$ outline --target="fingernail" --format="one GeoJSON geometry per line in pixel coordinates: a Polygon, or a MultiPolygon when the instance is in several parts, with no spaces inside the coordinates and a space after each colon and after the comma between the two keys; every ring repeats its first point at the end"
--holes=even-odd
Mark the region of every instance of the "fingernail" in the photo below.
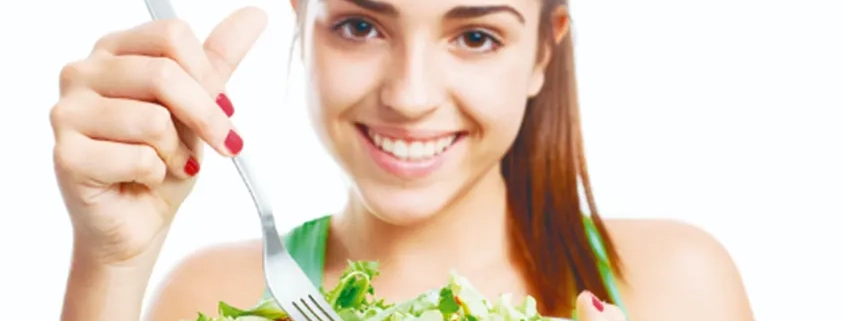
{"type": "Polygon", "coordinates": [[[594,295],[592,295],[592,302],[593,306],[600,312],[603,312],[604,308],[605,308],[603,303],[594,295]]]}
{"type": "Polygon", "coordinates": [[[230,100],[225,93],[221,93],[217,96],[216,101],[217,105],[222,109],[227,116],[227,117],[231,117],[234,113],[234,109],[232,104],[230,100]]]}
{"type": "Polygon", "coordinates": [[[234,155],[240,153],[243,147],[243,141],[241,137],[237,133],[232,130],[230,130],[224,142],[225,147],[234,155]]]}
{"type": "Polygon", "coordinates": [[[189,157],[184,167],[184,171],[190,176],[192,177],[194,176],[199,172],[200,166],[196,159],[193,157],[189,157]]]}

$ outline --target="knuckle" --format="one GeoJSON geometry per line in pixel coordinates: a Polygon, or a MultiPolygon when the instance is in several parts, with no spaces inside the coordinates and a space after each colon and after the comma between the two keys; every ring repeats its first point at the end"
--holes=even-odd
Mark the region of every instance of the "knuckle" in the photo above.
{"type": "Polygon", "coordinates": [[[171,133],[174,127],[170,112],[165,108],[150,108],[143,121],[146,127],[146,134],[152,142],[160,143],[166,141],[171,133]]]}
{"type": "Polygon", "coordinates": [[[58,102],[53,105],[49,112],[49,117],[51,125],[54,129],[56,129],[67,126],[74,119],[79,117],[80,109],[85,103],[79,101],[82,97],[84,95],[77,94],[75,95],[66,95],[60,98],[58,102]]]}
{"type": "Polygon", "coordinates": [[[53,151],[54,165],[58,171],[62,172],[75,173],[81,168],[84,157],[80,157],[80,151],[70,146],[67,143],[59,141],[54,147],[53,151]]]}
{"type": "Polygon", "coordinates": [[[159,25],[161,29],[160,34],[165,45],[169,49],[174,50],[184,43],[184,41],[193,37],[193,33],[189,25],[186,21],[179,19],[171,19],[169,20],[162,21],[159,25]]]}
{"type": "Polygon", "coordinates": [[[147,70],[149,71],[150,75],[151,86],[155,89],[163,89],[178,76],[178,73],[182,72],[178,64],[174,61],[168,58],[161,57],[157,57],[148,60],[147,70]]]}
{"type": "Polygon", "coordinates": [[[111,43],[113,38],[117,36],[117,32],[113,32],[105,35],[97,40],[94,44],[92,49],[92,53],[101,51],[105,51],[109,46],[109,43],[111,43]]]}
{"type": "MultiPolygon", "coordinates": [[[[96,106],[103,103],[103,98],[94,92],[83,89],[68,92],[61,95],[58,100],[49,110],[49,117],[51,124],[54,128],[65,127],[71,127],[75,125],[83,124],[92,120],[92,113],[96,113],[96,106]]],[[[94,118],[101,115],[93,115],[94,118]]]]}
{"type": "Polygon", "coordinates": [[[149,178],[162,176],[163,161],[152,147],[146,146],[141,146],[137,150],[137,155],[135,155],[136,165],[133,171],[133,176],[141,178],[149,178]]]}
{"type": "Polygon", "coordinates": [[[68,111],[68,104],[65,99],[61,99],[60,101],[53,106],[50,110],[49,117],[51,125],[54,129],[59,127],[65,122],[68,117],[69,112],[68,111]]]}
{"type": "Polygon", "coordinates": [[[89,68],[85,61],[76,61],[67,64],[62,67],[59,74],[59,82],[61,88],[66,88],[80,79],[85,77],[89,72],[89,68]]]}

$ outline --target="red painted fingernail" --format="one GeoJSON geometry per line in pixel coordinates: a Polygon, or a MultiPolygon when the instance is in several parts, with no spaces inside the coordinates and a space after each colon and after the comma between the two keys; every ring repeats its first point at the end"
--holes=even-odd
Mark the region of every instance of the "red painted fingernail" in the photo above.
{"type": "Polygon", "coordinates": [[[237,133],[232,130],[230,130],[225,140],[224,144],[227,149],[234,155],[240,153],[243,147],[243,141],[241,137],[237,133]]]}
{"type": "Polygon", "coordinates": [[[604,304],[594,295],[592,297],[592,303],[595,308],[600,312],[603,312],[604,308],[604,304]]]}
{"type": "Polygon", "coordinates": [[[227,116],[227,117],[231,117],[234,113],[234,109],[232,104],[230,100],[225,93],[221,93],[216,97],[216,102],[218,105],[224,112],[227,116]]]}
{"type": "Polygon", "coordinates": [[[194,157],[190,157],[187,161],[184,167],[184,171],[190,176],[192,177],[196,175],[199,172],[200,166],[196,159],[194,157]]]}

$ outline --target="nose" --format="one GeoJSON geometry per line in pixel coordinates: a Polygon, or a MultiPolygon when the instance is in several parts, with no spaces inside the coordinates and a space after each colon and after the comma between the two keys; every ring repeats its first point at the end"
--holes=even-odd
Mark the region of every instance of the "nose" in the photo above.
{"type": "Polygon", "coordinates": [[[381,90],[380,96],[381,104],[392,116],[407,119],[418,119],[433,112],[444,102],[445,92],[443,88],[443,73],[438,70],[437,55],[433,52],[427,52],[428,48],[423,44],[405,46],[400,50],[396,50],[385,66],[387,72],[381,90]]]}

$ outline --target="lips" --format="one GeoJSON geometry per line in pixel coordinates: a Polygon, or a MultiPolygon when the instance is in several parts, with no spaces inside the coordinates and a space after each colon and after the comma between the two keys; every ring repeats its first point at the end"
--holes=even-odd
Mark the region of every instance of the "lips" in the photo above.
{"type": "Polygon", "coordinates": [[[444,157],[451,148],[460,141],[464,133],[460,132],[425,132],[413,132],[395,129],[373,128],[359,124],[358,127],[362,138],[368,142],[367,148],[376,164],[383,169],[397,176],[405,178],[412,178],[424,176],[436,170],[443,162],[444,157]]]}
{"type": "Polygon", "coordinates": [[[371,143],[381,151],[391,155],[396,158],[403,161],[421,161],[433,158],[441,154],[454,144],[462,134],[461,132],[448,132],[431,135],[403,134],[395,130],[380,130],[358,124],[359,130],[364,133],[371,143]]]}
{"type": "Polygon", "coordinates": [[[371,140],[380,150],[390,154],[401,160],[410,161],[424,160],[436,157],[442,153],[454,143],[458,135],[456,134],[434,139],[408,139],[394,138],[371,131],[366,133],[371,140]]]}

